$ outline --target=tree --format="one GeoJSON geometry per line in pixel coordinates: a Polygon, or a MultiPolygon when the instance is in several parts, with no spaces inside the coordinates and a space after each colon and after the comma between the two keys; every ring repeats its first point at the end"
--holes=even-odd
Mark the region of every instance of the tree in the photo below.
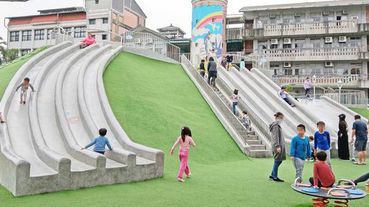
{"type": "Polygon", "coordinates": [[[3,51],[3,57],[5,61],[6,62],[10,62],[14,60],[18,57],[18,49],[6,49],[4,50],[3,51]]]}

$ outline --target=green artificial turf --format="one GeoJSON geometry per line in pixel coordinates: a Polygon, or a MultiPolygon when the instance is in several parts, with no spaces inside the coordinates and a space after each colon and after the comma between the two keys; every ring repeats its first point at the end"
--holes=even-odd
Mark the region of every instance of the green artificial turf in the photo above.
{"type": "MultiPolygon", "coordinates": [[[[280,177],[287,181],[283,183],[273,183],[267,179],[271,169],[273,159],[251,159],[243,155],[216,118],[193,84],[179,66],[148,59],[127,53],[123,53],[111,63],[104,77],[109,99],[115,114],[128,134],[134,141],[163,150],[166,154],[165,161],[165,174],[163,178],[142,182],[101,187],[18,198],[13,198],[4,188],[0,188],[0,206],[29,207],[62,207],[66,206],[79,207],[98,207],[102,206],[113,207],[130,206],[156,207],[165,207],[169,206],[182,207],[222,206],[229,207],[239,206],[246,207],[306,207],[311,206],[311,198],[294,192],[290,187],[294,179],[294,171],[291,161],[284,162],[280,169],[280,177]],[[177,155],[169,156],[168,151],[180,132],[180,128],[185,125],[191,127],[194,138],[198,146],[190,152],[190,166],[192,170],[192,178],[183,183],[177,183],[176,176],[178,165],[177,155]]],[[[352,178],[360,175],[368,171],[368,166],[354,166],[348,161],[333,160],[333,168],[338,178],[352,178]]],[[[351,202],[351,207],[363,207],[368,205],[369,199],[351,202]]],[[[312,174],[312,163],[307,163],[304,173],[305,179],[312,174]]],[[[364,188],[363,184],[359,187],[364,188]]]]}
{"type": "Polygon", "coordinates": [[[47,47],[42,47],[44,48],[40,48],[28,54],[17,59],[13,62],[7,65],[3,66],[0,65],[0,100],[5,91],[6,87],[7,86],[14,75],[23,64],[25,63],[35,55],[45,49],[47,47]]]}
{"type": "Polygon", "coordinates": [[[359,114],[363,116],[368,119],[369,119],[369,109],[367,108],[350,108],[350,109],[359,114]]]}

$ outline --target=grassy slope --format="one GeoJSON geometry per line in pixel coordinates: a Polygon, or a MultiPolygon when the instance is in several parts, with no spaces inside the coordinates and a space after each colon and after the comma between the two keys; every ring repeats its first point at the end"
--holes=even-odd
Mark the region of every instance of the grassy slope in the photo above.
{"type": "Polygon", "coordinates": [[[350,109],[354,111],[359,114],[360,114],[368,119],[369,119],[369,110],[366,108],[352,108],[350,109]]]}
{"type": "Polygon", "coordinates": [[[40,52],[46,48],[40,48],[31,53],[28,54],[22,57],[21,57],[14,62],[8,65],[4,66],[0,66],[0,100],[7,86],[11,79],[21,66],[30,59],[36,54],[40,52]]]}
{"type": "MultiPolygon", "coordinates": [[[[176,182],[176,174],[178,167],[178,160],[176,156],[170,157],[166,152],[165,169],[165,174],[164,178],[143,182],[101,187],[20,198],[13,199],[6,190],[0,188],[0,206],[58,207],[65,206],[81,207],[86,206],[92,207],[107,206],[111,207],[126,206],[248,206],[285,206],[305,207],[310,206],[310,197],[303,196],[292,191],[289,186],[293,180],[294,172],[291,162],[287,161],[282,165],[280,175],[288,181],[279,185],[266,180],[270,170],[272,159],[249,159],[242,154],[219,123],[194,86],[179,66],[167,64],[143,58],[129,54],[122,54],[111,64],[105,76],[105,82],[110,100],[116,115],[131,138],[140,143],[168,151],[172,143],[178,135],[181,126],[186,125],[191,126],[198,147],[191,152],[190,163],[194,176],[183,184],[176,182]]],[[[354,166],[349,162],[333,160],[333,165],[338,178],[356,176],[366,172],[369,168],[354,166]]],[[[352,206],[362,207],[367,205],[369,199],[352,202],[352,206]]],[[[305,171],[305,178],[311,174],[312,163],[307,163],[305,171]]]]}

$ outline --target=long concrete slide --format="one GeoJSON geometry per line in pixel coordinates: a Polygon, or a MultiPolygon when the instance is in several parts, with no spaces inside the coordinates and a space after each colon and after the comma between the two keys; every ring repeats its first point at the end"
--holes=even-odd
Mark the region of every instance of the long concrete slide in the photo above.
{"type": "MultiPolygon", "coordinates": [[[[234,69],[227,71],[221,67],[219,70],[220,78],[225,81],[229,88],[234,89],[238,89],[245,105],[245,107],[248,111],[252,111],[258,114],[259,118],[266,124],[270,123],[274,120],[273,114],[279,111],[285,115],[285,121],[282,126],[286,140],[289,142],[291,138],[295,134],[297,124],[302,123],[307,127],[307,134],[312,135],[316,129],[316,122],[319,120],[316,115],[303,104],[290,97],[291,100],[297,107],[291,107],[279,97],[278,93],[280,89],[273,81],[269,79],[257,69],[253,69],[252,72],[247,70],[240,72],[234,69]]],[[[327,130],[331,132],[334,137],[336,136],[335,131],[331,125],[327,125],[327,130]]]]}
{"type": "MultiPolygon", "coordinates": [[[[183,69],[187,74],[196,86],[201,94],[210,106],[214,113],[231,136],[242,152],[251,157],[266,157],[271,156],[271,148],[269,140],[258,129],[257,124],[254,128],[255,130],[254,134],[248,132],[241,123],[238,119],[232,112],[230,108],[229,103],[222,93],[218,93],[209,86],[206,82],[200,75],[193,66],[191,62],[183,55],[181,59],[183,69]]],[[[255,117],[251,117],[254,124],[255,117]]]]}
{"type": "Polygon", "coordinates": [[[82,50],[68,41],[48,49],[37,55],[20,68],[11,81],[6,90],[1,103],[0,109],[7,118],[7,124],[1,125],[0,130],[0,145],[1,149],[0,158],[0,182],[5,187],[15,196],[19,196],[104,185],[137,181],[161,177],[163,173],[163,163],[164,155],[161,151],[140,145],[131,141],[116,119],[109,104],[105,91],[102,78],[105,68],[116,55],[120,53],[121,47],[95,45],[82,50]],[[108,128],[108,136],[114,150],[104,156],[88,150],[80,150],[96,136],[99,128],[108,128]],[[27,105],[19,105],[19,94],[14,92],[16,87],[25,77],[29,77],[37,92],[29,94],[29,99],[27,105]]]}

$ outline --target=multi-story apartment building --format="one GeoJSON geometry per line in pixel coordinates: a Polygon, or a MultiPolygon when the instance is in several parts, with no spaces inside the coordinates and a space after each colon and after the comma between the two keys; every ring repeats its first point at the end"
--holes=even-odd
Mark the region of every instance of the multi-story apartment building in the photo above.
{"type": "Polygon", "coordinates": [[[263,6],[255,6],[245,7],[240,10],[243,14],[244,25],[232,31],[228,30],[228,34],[243,34],[243,53],[247,55],[252,53],[254,57],[258,57],[258,64],[267,64],[267,68],[272,71],[274,80],[281,85],[291,83],[301,87],[306,77],[316,77],[316,84],[325,87],[337,87],[337,81],[342,80],[344,88],[364,89],[367,91],[369,87],[368,80],[369,65],[368,67],[369,4],[369,0],[338,0],[332,1],[263,6]]]}
{"type": "Polygon", "coordinates": [[[8,48],[13,49],[19,49],[20,53],[23,54],[45,45],[53,45],[57,40],[56,33],[61,33],[73,38],[75,42],[81,41],[89,33],[95,36],[98,41],[106,41],[111,40],[116,41],[120,41],[122,34],[139,26],[145,26],[146,18],[145,14],[135,0],[85,0],[85,8],[79,7],[64,8],[44,10],[38,10],[39,14],[30,16],[12,17],[7,17],[8,41],[8,48]]]}

